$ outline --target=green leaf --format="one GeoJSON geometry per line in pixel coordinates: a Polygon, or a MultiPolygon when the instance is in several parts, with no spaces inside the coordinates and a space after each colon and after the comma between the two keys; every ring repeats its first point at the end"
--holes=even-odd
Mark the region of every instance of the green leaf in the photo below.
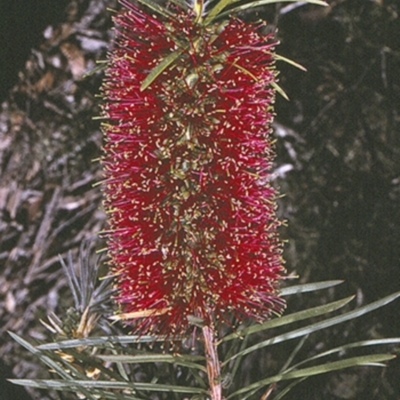
{"type": "Polygon", "coordinates": [[[283,98],[288,101],[289,99],[289,98],[283,89],[275,82],[271,82],[271,85],[283,98]]]}
{"type": "MultiPolygon", "coordinates": [[[[244,73],[250,76],[253,80],[257,82],[258,81],[257,77],[244,67],[238,64],[234,61],[230,63],[238,69],[244,73]]],[[[276,85],[274,84],[276,83],[271,83],[272,86],[276,85]]]]}
{"type": "Polygon", "coordinates": [[[79,297],[81,293],[77,276],[75,272],[74,265],[72,258],[71,252],[69,252],[68,255],[68,263],[65,263],[63,259],[60,255],[58,256],[59,260],[60,263],[64,271],[64,273],[67,278],[68,284],[72,293],[74,300],[75,307],[78,308],[81,302],[79,297]]]}
{"type": "MultiPolygon", "coordinates": [[[[129,378],[126,372],[125,368],[123,364],[119,362],[116,362],[116,366],[119,373],[123,380],[128,381],[129,381],[129,378]]],[[[111,350],[113,354],[118,354],[116,350],[114,349],[111,350]]]]}
{"type": "Polygon", "coordinates": [[[171,2],[172,3],[178,6],[184,10],[189,10],[189,6],[188,5],[185,1],[181,0],[170,0],[171,2]]]}
{"type": "Polygon", "coordinates": [[[332,280],[330,281],[326,281],[304,284],[296,285],[288,287],[282,288],[281,291],[280,295],[282,296],[286,296],[294,294],[298,294],[315,291],[324,289],[332,287],[342,283],[344,282],[341,280],[332,280]]]}
{"type": "Polygon", "coordinates": [[[156,3],[151,0],[138,0],[140,3],[146,6],[152,10],[165,17],[166,18],[174,18],[174,15],[169,11],[163,7],[156,3]]]}
{"type": "Polygon", "coordinates": [[[208,13],[206,17],[203,22],[204,25],[207,25],[215,19],[222,10],[231,4],[232,4],[240,0],[220,0],[208,13]]]}
{"type": "Polygon", "coordinates": [[[298,363],[287,370],[288,371],[292,370],[311,361],[327,356],[332,354],[345,352],[346,350],[368,346],[384,345],[395,344],[400,344],[400,337],[396,338],[377,339],[360,341],[347,344],[325,351],[309,358],[298,363]]]}
{"type": "MultiPolygon", "coordinates": [[[[10,336],[18,343],[24,347],[29,351],[36,356],[51,369],[59,375],[68,383],[73,381],[73,377],[72,377],[61,367],[59,363],[56,362],[49,357],[43,354],[28,342],[12,332],[9,331],[10,336]]],[[[96,398],[92,396],[90,392],[83,388],[82,393],[85,394],[88,399],[92,400],[96,400],[96,398]]],[[[29,385],[24,385],[27,386],[29,385]]]]}
{"type": "Polygon", "coordinates": [[[174,51],[161,61],[157,66],[153,68],[144,80],[141,85],[140,90],[143,91],[149,87],[159,75],[163,73],[168,67],[174,63],[185,50],[185,48],[180,48],[174,51]]]}
{"type": "Polygon", "coordinates": [[[87,375],[82,370],[79,366],[75,366],[75,362],[82,365],[89,365],[94,368],[98,369],[104,376],[103,380],[104,379],[115,380],[120,382],[121,378],[126,381],[130,380],[126,377],[126,380],[121,374],[117,372],[113,369],[107,368],[102,361],[97,359],[92,355],[86,354],[88,353],[78,351],[73,349],[68,351],[67,355],[73,358],[70,362],[68,357],[63,357],[63,353],[60,353],[60,357],[56,352],[52,357],[58,357],[59,362],[65,366],[65,370],[70,372],[74,379],[87,380],[87,375]]]}
{"type": "MultiPolygon", "coordinates": [[[[300,362],[287,369],[279,371],[282,373],[287,373],[311,361],[336,353],[341,353],[349,349],[367,346],[376,345],[386,345],[391,344],[400,343],[400,338],[385,338],[387,339],[366,340],[344,345],[318,354],[314,356],[300,362]]],[[[288,385],[287,387],[280,391],[278,395],[273,400],[279,400],[283,398],[290,390],[298,384],[308,378],[304,377],[297,380],[288,385]]],[[[382,366],[380,364],[376,366],[382,366]]]]}
{"type": "Polygon", "coordinates": [[[97,357],[105,361],[111,362],[130,363],[138,364],[141,363],[150,363],[159,362],[172,363],[185,366],[192,368],[199,369],[205,372],[207,371],[205,367],[194,362],[197,361],[204,361],[205,357],[201,356],[181,355],[160,354],[146,353],[148,354],[132,355],[97,355],[97,357]]]}
{"type": "Polygon", "coordinates": [[[291,353],[280,370],[279,373],[282,373],[288,370],[295,357],[296,357],[299,351],[300,351],[304,344],[307,340],[309,336],[310,335],[306,335],[302,337],[299,342],[295,348],[291,353]]]}
{"type": "MultiPolygon", "coordinates": [[[[239,341],[238,340],[232,341],[229,351],[226,354],[226,358],[230,357],[230,355],[243,351],[247,346],[248,341],[250,337],[250,335],[246,335],[243,340],[239,341]]],[[[231,375],[231,380],[234,381],[238,372],[242,361],[242,357],[239,356],[234,360],[233,364],[230,364],[229,367],[227,374],[231,375]]],[[[225,373],[225,371],[222,372],[225,373]]]]}
{"type": "Polygon", "coordinates": [[[274,400],[281,400],[289,391],[302,382],[307,379],[307,377],[303,377],[296,380],[288,385],[282,390],[274,397],[274,400]]]}
{"type": "MultiPolygon", "coordinates": [[[[71,385],[68,387],[65,386],[61,380],[43,380],[21,379],[10,379],[9,381],[15,384],[23,386],[27,386],[42,389],[51,390],[68,391],[79,392],[83,393],[87,390],[77,385],[71,385]]],[[[99,389],[91,389],[90,393],[93,393],[94,397],[86,397],[95,400],[101,399],[122,400],[144,400],[144,398],[134,397],[131,393],[127,398],[127,395],[112,392],[99,389]]]]}
{"type": "Polygon", "coordinates": [[[100,64],[87,72],[83,74],[82,78],[84,79],[97,73],[107,68],[108,62],[109,61],[96,61],[97,64],[100,64]]]}
{"type": "Polygon", "coordinates": [[[226,364],[231,360],[239,356],[242,356],[265,347],[282,342],[313,333],[319,330],[327,328],[346,321],[354,319],[388,304],[396,299],[400,296],[400,291],[367,305],[341,315],[334,317],[285,333],[261,342],[248,348],[243,351],[236,354],[223,362],[222,365],[226,364]]]}
{"type": "Polygon", "coordinates": [[[110,279],[103,279],[100,283],[98,279],[98,271],[100,267],[100,259],[98,256],[96,261],[91,260],[91,247],[89,242],[85,241],[80,245],[79,256],[79,260],[77,263],[73,261],[71,252],[68,252],[66,261],[59,255],[59,261],[67,278],[68,284],[74,300],[75,309],[81,313],[90,312],[92,313],[104,311],[103,305],[109,302],[114,291],[111,285],[110,279]]]}
{"type": "Polygon", "coordinates": [[[307,69],[303,66],[292,60],[283,56],[279,55],[275,53],[274,56],[275,60],[279,61],[283,61],[303,71],[307,71],[307,69]]]}
{"type": "Polygon", "coordinates": [[[101,380],[78,380],[68,381],[53,379],[40,379],[36,380],[24,379],[13,379],[12,382],[20,385],[41,388],[46,388],[58,390],[68,390],[75,389],[80,391],[85,388],[88,389],[94,389],[98,388],[103,389],[112,389],[121,390],[125,389],[140,390],[163,392],[188,393],[197,394],[207,394],[206,390],[199,388],[162,384],[137,382],[133,383],[127,382],[107,381],[101,380]]]}
{"type": "MultiPolygon", "coordinates": [[[[298,0],[256,0],[233,8],[224,12],[216,14],[209,22],[211,22],[213,18],[214,19],[230,15],[247,9],[265,5],[270,4],[284,2],[298,2],[298,0]]],[[[303,0],[303,2],[323,6],[328,6],[329,4],[324,1],[318,0],[303,0]]]]}
{"type": "Polygon", "coordinates": [[[344,299],[339,300],[325,305],[315,307],[294,313],[281,317],[267,321],[259,325],[254,325],[250,327],[242,329],[238,329],[238,331],[223,338],[222,338],[220,342],[231,340],[265,330],[270,329],[300,321],[306,319],[315,317],[329,313],[339,309],[349,303],[355,296],[351,296],[344,299]]]}
{"type": "Polygon", "coordinates": [[[24,347],[33,354],[38,357],[47,365],[65,379],[74,379],[67,373],[66,373],[64,369],[60,367],[60,365],[47,356],[43,355],[38,349],[14,333],[9,331],[10,336],[18,343],[24,347]]]}
{"type": "Polygon", "coordinates": [[[135,335],[126,335],[124,336],[105,336],[95,337],[76,339],[70,339],[53,343],[48,343],[37,346],[36,348],[40,350],[57,350],[82,346],[95,346],[101,348],[110,348],[114,343],[123,344],[153,343],[157,341],[165,341],[166,337],[164,336],[155,336],[145,335],[141,336],[135,335]]]}
{"type": "Polygon", "coordinates": [[[387,361],[396,357],[390,354],[377,354],[375,355],[371,355],[354,357],[338,361],[323,364],[311,367],[293,371],[288,373],[280,374],[261,380],[245,387],[233,393],[226,398],[229,399],[252,390],[260,389],[267,385],[284,380],[294,379],[313,376],[333,371],[357,366],[378,365],[382,364],[376,364],[383,361],[387,361]]]}

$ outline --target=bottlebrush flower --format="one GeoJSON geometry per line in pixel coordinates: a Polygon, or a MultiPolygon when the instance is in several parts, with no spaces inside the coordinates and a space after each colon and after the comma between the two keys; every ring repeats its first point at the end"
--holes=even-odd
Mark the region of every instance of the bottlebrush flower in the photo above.
{"type": "Polygon", "coordinates": [[[276,77],[274,66],[274,42],[271,35],[262,35],[263,24],[249,24],[236,19],[205,26],[197,22],[194,14],[173,10],[174,15],[169,18],[148,14],[127,1],[120,1],[128,9],[115,16],[116,36],[102,91],[104,97],[103,114],[107,121],[103,126],[105,140],[103,157],[105,205],[109,220],[109,230],[105,232],[113,272],[116,276],[117,299],[123,311],[134,320],[135,330],[141,333],[182,334],[190,330],[190,317],[201,318],[206,325],[231,321],[233,316],[240,320],[250,317],[260,321],[283,310],[284,303],[277,293],[278,284],[283,275],[282,246],[277,234],[280,223],[276,216],[276,192],[270,183],[270,170],[274,155],[270,126],[273,119],[274,85],[276,77]],[[143,82],[160,62],[165,67],[147,88],[143,82]]]}

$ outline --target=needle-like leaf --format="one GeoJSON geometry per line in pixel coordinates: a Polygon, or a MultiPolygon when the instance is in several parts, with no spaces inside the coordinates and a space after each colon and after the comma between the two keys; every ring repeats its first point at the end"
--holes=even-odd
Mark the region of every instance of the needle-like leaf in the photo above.
{"type": "Polygon", "coordinates": [[[229,399],[241,395],[249,391],[262,388],[269,384],[285,380],[293,379],[312,376],[329,372],[357,366],[363,366],[367,365],[382,366],[381,362],[393,359],[396,356],[389,354],[374,354],[376,355],[371,355],[355,357],[323,364],[311,367],[293,371],[288,373],[280,374],[261,380],[245,387],[226,397],[229,399]]]}
{"type": "Polygon", "coordinates": [[[56,350],[68,348],[72,348],[82,346],[93,346],[101,348],[101,347],[105,348],[110,347],[113,343],[124,344],[152,343],[158,341],[163,342],[166,340],[166,336],[134,335],[116,336],[110,335],[112,336],[106,336],[94,337],[78,339],[71,339],[58,342],[54,343],[48,343],[37,346],[37,349],[42,350],[56,350]]]}
{"type": "Polygon", "coordinates": [[[177,60],[180,56],[185,50],[185,48],[180,48],[174,51],[162,60],[157,66],[153,68],[144,80],[141,85],[140,90],[143,91],[149,87],[159,75],[160,75],[177,60]]]}
{"type": "Polygon", "coordinates": [[[86,388],[87,389],[97,388],[102,389],[125,389],[140,390],[164,392],[186,393],[197,394],[208,394],[205,389],[182,386],[153,383],[134,382],[136,383],[116,381],[88,380],[75,380],[71,381],[44,379],[33,380],[27,379],[14,379],[10,381],[19,385],[58,390],[69,390],[73,389],[81,391],[86,388]]]}
{"type": "Polygon", "coordinates": [[[400,292],[396,292],[396,293],[357,309],[338,316],[327,319],[280,335],[274,337],[256,344],[233,356],[223,362],[222,365],[226,364],[231,360],[235,358],[261,349],[262,348],[288,340],[310,334],[319,330],[327,328],[343,322],[357,318],[363,315],[386,305],[398,298],[400,296],[400,292]]]}
{"type": "MultiPolygon", "coordinates": [[[[173,18],[174,16],[172,13],[165,8],[156,3],[151,0],[138,0],[140,3],[146,6],[157,13],[165,17],[166,18],[173,18]]],[[[130,2],[126,0],[120,0],[121,4],[125,6],[129,9],[130,7],[130,2]]]]}
{"type": "MultiPolygon", "coordinates": [[[[219,12],[212,17],[208,23],[212,22],[214,19],[223,17],[252,8],[269,4],[284,2],[296,2],[299,0],[256,0],[233,8],[223,12],[219,12]]],[[[323,6],[328,6],[329,4],[324,1],[318,0],[305,0],[302,2],[323,6]]],[[[237,1],[231,2],[233,3],[237,1]]]]}
{"type": "Polygon", "coordinates": [[[307,69],[305,67],[298,63],[286,57],[276,54],[274,56],[275,60],[279,61],[283,61],[303,71],[307,71],[307,69]]]}
{"type": "Polygon", "coordinates": [[[144,363],[152,363],[156,362],[165,363],[172,363],[185,366],[191,368],[199,369],[206,372],[206,368],[202,365],[196,363],[195,361],[203,361],[206,359],[202,356],[180,355],[160,354],[146,353],[148,354],[132,355],[126,355],[122,354],[116,355],[97,355],[97,357],[105,361],[110,362],[131,363],[135,364],[144,363]]]}
{"type": "Polygon", "coordinates": [[[244,337],[251,334],[258,332],[301,321],[305,319],[312,318],[332,312],[339,309],[349,303],[355,296],[351,296],[322,306],[315,307],[287,315],[285,315],[282,317],[270,320],[258,325],[254,325],[248,328],[240,329],[236,332],[225,337],[220,340],[223,342],[235,339],[239,337],[244,337]]]}
{"type": "Polygon", "coordinates": [[[295,294],[299,294],[309,292],[330,288],[340,284],[344,282],[341,280],[332,280],[330,281],[326,281],[311,283],[297,285],[289,286],[291,287],[286,287],[281,289],[281,296],[286,296],[295,294]]]}

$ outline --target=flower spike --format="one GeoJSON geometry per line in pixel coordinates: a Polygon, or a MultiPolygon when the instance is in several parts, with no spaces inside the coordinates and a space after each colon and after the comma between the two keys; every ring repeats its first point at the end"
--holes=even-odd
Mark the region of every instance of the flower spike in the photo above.
{"type": "Polygon", "coordinates": [[[167,18],[159,13],[151,15],[127,1],[122,1],[126,9],[115,17],[116,31],[115,47],[110,54],[103,91],[104,100],[103,115],[108,121],[102,125],[105,140],[103,156],[105,205],[109,220],[109,228],[105,234],[121,313],[115,317],[133,324],[135,331],[142,334],[152,333],[176,336],[193,330],[193,320],[201,327],[250,318],[261,321],[284,310],[284,302],[278,294],[279,281],[283,277],[282,244],[276,233],[280,223],[276,216],[276,191],[271,185],[270,171],[274,155],[271,135],[276,79],[274,64],[274,47],[276,43],[271,35],[262,35],[263,24],[247,24],[237,19],[206,25],[199,23],[200,12],[179,11],[175,2],[165,9],[175,17],[167,18]]]}

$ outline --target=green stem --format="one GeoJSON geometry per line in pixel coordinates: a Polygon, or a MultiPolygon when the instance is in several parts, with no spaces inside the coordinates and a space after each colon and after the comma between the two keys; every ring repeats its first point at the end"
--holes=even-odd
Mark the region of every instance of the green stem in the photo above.
{"type": "Polygon", "coordinates": [[[207,364],[207,371],[209,384],[210,388],[210,392],[211,400],[222,400],[222,390],[220,376],[220,364],[218,356],[217,348],[214,330],[211,326],[204,326],[202,329],[203,333],[205,349],[207,364]]]}

